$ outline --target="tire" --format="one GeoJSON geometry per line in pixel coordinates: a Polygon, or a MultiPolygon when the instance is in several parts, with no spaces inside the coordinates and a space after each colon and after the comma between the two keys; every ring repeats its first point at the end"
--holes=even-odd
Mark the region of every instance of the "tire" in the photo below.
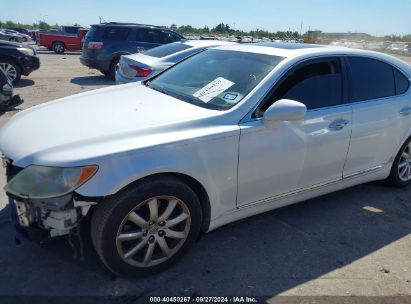
{"type": "Polygon", "coordinates": [[[65,46],[64,43],[60,42],[57,42],[53,43],[52,47],[53,51],[57,54],[64,54],[65,50],[65,46]]]}
{"type": "Polygon", "coordinates": [[[406,140],[404,144],[399,151],[393,163],[391,170],[390,175],[387,180],[389,184],[395,187],[401,187],[399,188],[405,187],[411,184],[411,137],[406,140]],[[402,173],[406,171],[404,176],[402,173]]]}
{"type": "Polygon", "coordinates": [[[15,38],[10,38],[9,41],[12,42],[17,42],[19,41],[15,38]]]}
{"type": "Polygon", "coordinates": [[[0,59],[0,67],[12,83],[14,85],[15,85],[20,81],[21,77],[21,69],[19,65],[14,61],[6,59],[0,59]]]}
{"type": "Polygon", "coordinates": [[[196,240],[200,232],[202,219],[201,206],[198,198],[191,188],[177,179],[169,178],[161,178],[161,179],[144,182],[132,187],[129,187],[98,205],[94,211],[91,222],[91,235],[94,246],[99,256],[108,269],[119,276],[144,276],[157,273],[171,266],[178,261],[196,240]],[[134,232],[134,239],[121,239],[127,236],[134,232]],[[165,220],[168,209],[173,210],[171,214],[165,220]],[[154,220],[150,227],[149,219],[154,220]],[[157,213],[150,210],[155,210],[158,206],[157,213]],[[182,221],[175,225],[178,219],[182,221]]]}
{"type": "Polygon", "coordinates": [[[115,75],[116,67],[119,62],[120,58],[115,58],[111,61],[110,68],[109,72],[107,76],[112,80],[114,81],[115,79],[115,75]]]}

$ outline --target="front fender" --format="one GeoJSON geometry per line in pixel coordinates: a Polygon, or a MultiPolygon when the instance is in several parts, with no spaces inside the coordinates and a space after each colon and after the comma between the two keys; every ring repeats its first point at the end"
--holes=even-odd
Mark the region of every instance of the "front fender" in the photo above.
{"type": "Polygon", "coordinates": [[[239,134],[233,136],[201,142],[178,145],[168,145],[161,148],[146,152],[126,155],[119,157],[106,159],[99,163],[99,171],[92,179],[76,191],[80,195],[88,197],[101,197],[113,195],[125,187],[142,178],[161,173],[180,173],[191,177],[199,182],[205,189],[209,197],[212,208],[211,213],[211,219],[222,213],[236,208],[238,151],[239,134]]]}

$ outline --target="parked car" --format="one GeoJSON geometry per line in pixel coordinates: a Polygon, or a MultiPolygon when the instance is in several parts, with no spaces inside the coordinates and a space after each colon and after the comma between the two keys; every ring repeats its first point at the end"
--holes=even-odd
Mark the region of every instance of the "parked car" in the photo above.
{"type": "Polygon", "coordinates": [[[69,234],[87,215],[91,216],[91,237],[97,252],[106,266],[114,273],[122,275],[145,275],[160,271],[175,263],[197,239],[200,232],[208,232],[237,220],[366,182],[387,179],[392,185],[403,187],[411,184],[411,114],[410,65],[389,55],[356,49],[321,47],[304,44],[270,43],[263,45],[232,45],[209,49],[177,64],[150,80],[139,84],[106,88],[69,97],[24,111],[12,117],[0,131],[0,148],[7,166],[7,183],[5,190],[12,203],[13,224],[27,232],[38,229],[50,237],[69,234]]]}
{"type": "Polygon", "coordinates": [[[28,76],[32,71],[37,70],[40,66],[40,62],[35,50],[30,46],[23,44],[16,43],[4,41],[0,41],[0,70],[2,70],[14,85],[18,83],[22,75],[28,76]]]}
{"type": "Polygon", "coordinates": [[[12,28],[6,28],[9,30],[13,30],[18,32],[22,34],[29,35],[29,32],[31,32],[26,29],[20,28],[16,28],[10,27],[12,28]]]}
{"type": "Polygon", "coordinates": [[[42,46],[54,51],[54,52],[58,54],[62,54],[66,51],[80,51],[82,46],[82,42],[88,30],[86,29],[74,27],[62,27],[62,28],[70,28],[74,28],[73,31],[76,30],[76,34],[74,33],[70,33],[59,31],[61,32],[51,32],[39,33],[37,43],[40,46],[42,46]]]}
{"type": "Polygon", "coordinates": [[[107,23],[103,24],[92,25],[90,30],[85,38],[80,59],[81,63],[88,67],[100,70],[104,74],[114,79],[116,67],[122,55],[127,55],[148,50],[161,45],[183,40],[184,37],[172,31],[155,26],[127,23],[107,23]]]}
{"type": "Polygon", "coordinates": [[[20,97],[19,95],[13,95],[13,86],[11,82],[3,71],[0,68],[0,111],[8,110],[9,109],[19,105],[23,103],[23,101],[20,97]]]}
{"type": "Polygon", "coordinates": [[[21,33],[20,32],[8,29],[4,29],[3,31],[7,33],[14,34],[20,36],[23,42],[26,42],[30,40],[32,38],[29,35],[21,33]]]}
{"type": "Polygon", "coordinates": [[[14,33],[7,32],[4,30],[0,30],[0,40],[4,40],[14,42],[22,42],[23,40],[21,36],[14,33]]]}
{"type": "Polygon", "coordinates": [[[0,68],[0,110],[8,106],[10,103],[12,99],[13,93],[13,86],[11,82],[3,71],[0,68]]]}
{"type": "Polygon", "coordinates": [[[389,46],[388,46],[387,50],[392,53],[397,54],[403,54],[406,48],[406,43],[402,42],[395,42],[397,43],[393,43],[389,46]]]}
{"type": "Polygon", "coordinates": [[[122,84],[132,82],[143,81],[154,76],[173,65],[193,55],[201,52],[209,48],[224,45],[232,45],[232,42],[199,40],[187,40],[185,41],[175,42],[154,48],[144,52],[130,55],[122,55],[116,72],[116,84],[122,84]]]}
{"type": "Polygon", "coordinates": [[[410,56],[411,56],[411,43],[406,43],[405,47],[403,51],[403,55],[410,56]]]}

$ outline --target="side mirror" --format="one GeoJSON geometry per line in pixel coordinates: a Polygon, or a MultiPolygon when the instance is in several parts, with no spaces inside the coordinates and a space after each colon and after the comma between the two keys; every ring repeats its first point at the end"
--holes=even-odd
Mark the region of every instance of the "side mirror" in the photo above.
{"type": "Polygon", "coordinates": [[[293,100],[281,99],[272,104],[263,114],[263,120],[266,122],[289,121],[293,121],[302,120],[305,116],[307,110],[306,106],[302,103],[293,100]]]}

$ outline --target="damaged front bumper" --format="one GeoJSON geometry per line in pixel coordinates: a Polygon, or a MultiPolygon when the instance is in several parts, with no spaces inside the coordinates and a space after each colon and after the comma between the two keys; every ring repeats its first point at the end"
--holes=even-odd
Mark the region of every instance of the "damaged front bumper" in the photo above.
{"type": "MultiPolygon", "coordinates": [[[[50,239],[56,237],[68,235],[79,229],[80,222],[88,213],[91,207],[97,204],[99,199],[89,199],[78,196],[74,192],[59,198],[36,199],[24,198],[7,193],[11,220],[14,228],[16,243],[21,244],[22,238],[37,242],[42,242],[50,239]]],[[[7,183],[24,168],[15,167],[8,159],[3,159],[3,164],[6,169],[7,183]]]]}

